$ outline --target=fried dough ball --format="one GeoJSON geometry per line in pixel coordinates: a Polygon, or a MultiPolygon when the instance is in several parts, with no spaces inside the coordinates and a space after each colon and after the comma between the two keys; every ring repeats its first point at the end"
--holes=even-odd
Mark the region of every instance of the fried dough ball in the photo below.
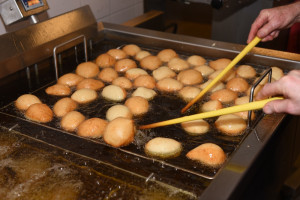
{"type": "Polygon", "coordinates": [[[174,50],[170,49],[163,49],[165,50],[161,50],[157,55],[158,58],[163,62],[168,62],[173,58],[178,57],[177,53],[174,50]]]}
{"type": "MultiPolygon", "coordinates": [[[[218,90],[226,88],[225,87],[225,85],[221,82],[217,82],[213,87],[209,89],[210,92],[214,92],[218,90]]],[[[201,90],[202,88],[202,90],[208,86],[212,81],[210,78],[209,80],[204,83],[200,85],[199,86],[201,90]]]]}
{"type": "Polygon", "coordinates": [[[150,156],[152,157],[165,158],[173,158],[179,156],[182,150],[182,146],[181,143],[175,140],[170,138],[157,137],[153,139],[152,139],[146,143],[145,148],[145,153],[150,156]]]}
{"type": "Polygon", "coordinates": [[[184,70],[189,68],[189,66],[188,62],[180,58],[175,58],[171,59],[168,63],[168,67],[173,70],[177,72],[184,70]]]}
{"type": "Polygon", "coordinates": [[[126,52],[120,49],[111,49],[106,53],[108,54],[115,58],[117,60],[123,59],[127,57],[127,54],[125,53],[126,52]]]}
{"type": "Polygon", "coordinates": [[[192,69],[186,69],[188,70],[184,70],[180,72],[179,73],[177,76],[177,80],[179,81],[185,85],[193,85],[201,83],[203,81],[203,77],[202,77],[201,73],[196,70],[192,69]]]}
{"type": "Polygon", "coordinates": [[[29,106],[31,106],[33,104],[38,103],[42,103],[39,98],[34,95],[30,94],[25,94],[18,97],[18,98],[15,102],[15,106],[20,110],[27,110],[29,106]]]}
{"type": "Polygon", "coordinates": [[[213,61],[209,61],[209,66],[216,70],[222,70],[228,66],[231,61],[230,59],[224,58],[220,58],[222,59],[218,59],[213,61]]]}
{"type": "Polygon", "coordinates": [[[91,62],[85,62],[80,64],[79,64],[76,69],[76,74],[77,74],[85,78],[89,78],[96,77],[99,72],[100,71],[98,66],[95,63],[91,62]]]}
{"type": "MultiPolygon", "coordinates": [[[[258,84],[255,89],[254,92],[253,96],[256,96],[258,93],[263,87],[263,85],[258,84]]],[[[250,96],[252,86],[251,87],[250,86],[246,92],[246,95],[250,96]]]]}
{"type": "Polygon", "coordinates": [[[194,55],[190,56],[187,60],[187,62],[193,66],[197,66],[204,65],[206,63],[206,59],[201,56],[197,55],[194,55]]]}
{"type": "Polygon", "coordinates": [[[78,84],[76,87],[77,90],[85,88],[90,89],[97,91],[104,87],[104,83],[102,81],[93,79],[85,79],[79,83],[78,84]]]}
{"type": "Polygon", "coordinates": [[[134,123],[132,119],[130,119],[119,117],[109,122],[104,132],[103,137],[104,141],[108,144],[114,147],[118,147],[125,146],[131,143],[134,139],[135,132],[135,128],[134,123]]]}
{"type": "Polygon", "coordinates": [[[71,94],[71,88],[70,90],[69,86],[61,84],[57,84],[53,85],[45,89],[45,91],[48,95],[61,96],[66,96],[71,94]]]}
{"type": "Polygon", "coordinates": [[[212,101],[213,100],[218,100],[223,103],[228,103],[234,100],[238,97],[237,93],[231,90],[227,89],[220,89],[222,90],[218,90],[212,93],[210,97],[212,101]]]}
{"type": "Polygon", "coordinates": [[[117,102],[119,102],[123,101],[126,97],[127,93],[126,93],[125,89],[122,88],[118,86],[114,85],[109,85],[107,86],[103,88],[105,89],[103,89],[101,94],[105,99],[117,102]]]}
{"type": "Polygon", "coordinates": [[[200,66],[195,66],[197,67],[193,68],[201,73],[203,77],[206,77],[212,74],[215,70],[212,68],[206,65],[202,65],[200,66]]]}
{"type": "Polygon", "coordinates": [[[159,90],[163,92],[167,92],[170,93],[178,91],[182,89],[183,88],[183,84],[180,82],[174,79],[170,78],[165,78],[157,82],[156,86],[158,89],[159,90]]]}
{"type": "Polygon", "coordinates": [[[216,100],[212,100],[205,102],[201,107],[200,111],[203,112],[207,112],[216,110],[221,109],[223,108],[222,103],[220,101],[216,100]]]}
{"type": "Polygon", "coordinates": [[[36,103],[29,106],[25,113],[25,117],[30,120],[42,123],[46,123],[51,121],[53,118],[53,113],[51,109],[45,104],[40,103],[36,103]]]}
{"type": "Polygon", "coordinates": [[[67,74],[66,74],[62,76],[59,78],[57,83],[60,84],[62,84],[70,86],[70,87],[75,86],[84,79],[83,77],[73,73],[69,73],[67,74]]]}
{"type": "Polygon", "coordinates": [[[284,76],[283,70],[277,67],[274,66],[270,68],[272,68],[272,78],[273,78],[277,81],[278,80],[282,77],[284,76]]]}
{"type": "Polygon", "coordinates": [[[133,85],[132,83],[128,78],[124,77],[119,77],[115,79],[114,79],[112,83],[112,84],[120,87],[126,89],[124,90],[128,90],[132,89],[133,85]]]}
{"type": "Polygon", "coordinates": [[[140,47],[134,44],[127,44],[129,45],[125,45],[122,49],[126,54],[130,56],[134,56],[139,52],[141,51],[140,47]]]}
{"type": "Polygon", "coordinates": [[[115,64],[115,66],[114,67],[117,72],[125,72],[130,69],[135,68],[137,68],[137,64],[135,63],[136,62],[130,59],[126,58],[124,59],[118,60],[115,64]]]}
{"type": "Polygon", "coordinates": [[[60,124],[61,126],[64,130],[72,132],[76,130],[77,128],[85,119],[84,115],[77,111],[71,111],[62,117],[60,124]]]}
{"type": "Polygon", "coordinates": [[[138,87],[132,94],[132,96],[139,96],[145,98],[147,100],[151,100],[158,94],[153,90],[148,88],[142,87],[138,87]]]}
{"type": "Polygon", "coordinates": [[[116,64],[116,59],[110,55],[106,53],[100,55],[96,58],[95,63],[101,68],[105,68],[114,66],[115,62],[116,64]]]}
{"type": "Polygon", "coordinates": [[[85,137],[96,138],[100,138],[103,134],[106,127],[108,123],[107,121],[99,118],[91,118],[84,121],[78,126],[77,131],[77,135],[85,137]]]}
{"type": "Polygon", "coordinates": [[[134,69],[130,69],[126,71],[125,76],[127,78],[131,80],[133,80],[142,75],[146,75],[148,74],[144,69],[138,68],[132,68],[134,69]]]}
{"type": "Polygon", "coordinates": [[[151,89],[155,88],[156,84],[156,82],[154,78],[152,76],[148,75],[142,75],[138,77],[134,80],[133,84],[135,88],[136,87],[143,87],[151,89]]]}
{"type": "Polygon", "coordinates": [[[115,79],[118,77],[118,73],[112,68],[105,68],[98,74],[98,78],[105,82],[110,83],[115,79]]]}
{"type": "Polygon", "coordinates": [[[181,123],[181,127],[185,130],[184,131],[191,135],[196,136],[196,135],[200,135],[204,134],[208,132],[210,127],[209,126],[208,122],[202,119],[197,120],[191,121],[181,123]]]}
{"type": "Polygon", "coordinates": [[[133,115],[134,116],[139,116],[144,114],[148,112],[149,108],[149,104],[147,100],[145,98],[138,96],[134,96],[132,97],[131,97],[125,101],[125,106],[127,106],[133,115]]]}
{"type": "Polygon", "coordinates": [[[141,67],[147,70],[154,70],[161,66],[162,62],[157,56],[150,55],[146,57],[141,60],[140,63],[141,67]]]}
{"type": "Polygon", "coordinates": [[[167,66],[164,66],[160,67],[152,72],[152,74],[155,79],[156,80],[158,81],[163,79],[166,78],[174,78],[176,75],[176,73],[168,67],[167,66]]]}
{"type": "Polygon", "coordinates": [[[57,101],[54,105],[53,110],[54,114],[58,117],[62,117],[69,112],[75,110],[78,106],[78,104],[72,99],[68,97],[66,97],[57,101]]]}
{"type": "Polygon", "coordinates": [[[187,87],[183,87],[178,93],[178,94],[184,101],[188,102],[195,98],[201,91],[201,89],[196,87],[190,86],[185,86],[187,87]]]}
{"type": "MultiPolygon", "coordinates": [[[[240,105],[244,104],[249,103],[249,101],[250,97],[248,96],[245,96],[235,99],[235,105],[240,105]]],[[[249,119],[248,118],[248,111],[244,111],[242,112],[234,113],[234,114],[239,116],[243,118],[245,120],[249,119]]],[[[255,117],[255,114],[252,110],[251,119],[252,121],[255,117]]]]}
{"type": "MultiPolygon", "coordinates": [[[[228,70],[230,71],[226,73],[221,79],[221,81],[227,82],[233,78],[235,77],[236,73],[234,70],[228,70]]],[[[220,70],[218,70],[209,75],[209,77],[208,78],[213,80],[214,79],[224,70],[222,69],[220,70]]]]}
{"type": "Polygon", "coordinates": [[[227,115],[223,115],[218,118],[215,122],[215,125],[218,130],[222,133],[229,136],[237,136],[243,134],[243,132],[247,127],[245,120],[238,116],[233,114],[229,114],[227,115]]]}
{"type": "Polygon", "coordinates": [[[245,79],[238,77],[234,78],[233,78],[227,82],[226,87],[226,88],[236,92],[244,92],[249,88],[249,84],[248,83],[245,79]]]}
{"type": "Polygon", "coordinates": [[[221,166],[225,161],[226,159],[226,155],[222,148],[215,144],[211,143],[205,143],[193,149],[186,154],[187,158],[197,161],[205,165],[216,168],[221,166]]]}
{"type": "Polygon", "coordinates": [[[144,58],[150,55],[151,55],[151,53],[147,51],[143,51],[143,50],[139,52],[138,52],[135,57],[136,60],[140,61],[144,58]]]}
{"type": "Polygon", "coordinates": [[[119,117],[127,118],[130,119],[132,118],[132,114],[128,107],[124,105],[115,105],[111,107],[107,110],[106,115],[106,119],[109,121],[111,121],[119,117]]]}
{"type": "Polygon", "coordinates": [[[91,90],[93,89],[84,88],[82,89],[80,89],[76,91],[71,95],[71,99],[72,99],[77,102],[77,103],[82,104],[88,103],[94,101],[98,96],[96,92],[97,91],[91,90]]]}
{"type": "Polygon", "coordinates": [[[256,72],[254,68],[252,66],[248,65],[240,65],[236,70],[237,75],[240,77],[248,79],[253,78],[256,76],[256,72]]]}

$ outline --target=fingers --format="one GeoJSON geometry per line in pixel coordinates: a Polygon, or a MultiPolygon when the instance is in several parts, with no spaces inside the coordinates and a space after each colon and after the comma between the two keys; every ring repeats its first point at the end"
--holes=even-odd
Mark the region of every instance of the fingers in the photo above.
{"type": "Polygon", "coordinates": [[[268,22],[268,18],[267,17],[264,13],[265,12],[261,12],[257,18],[256,19],[251,26],[251,29],[248,36],[247,43],[250,43],[254,38],[257,34],[258,30],[262,27],[268,22]]]}
{"type": "Polygon", "coordinates": [[[271,96],[282,95],[283,93],[282,89],[284,89],[281,86],[279,81],[277,81],[273,83],[267,83],[258,93],[256,97],[257,101],[258,100],[264,99],[271,96]]]}
{"type": "Polygon", "coordinates": [[[275,100],[268,103],[264,106],[263,110],[266,114],[279,113],[283,113],[288,112],[289,109],[288,108],[289,100],[287,99],[283,99],[285,100],[275,100]]]}
{"type": "Polygon", "coordinates": [[[278,37],[279,33],[279,31],[278,30],[271,32],[271,33],[262,39],[262,42],[270,41],[278,37]]]}

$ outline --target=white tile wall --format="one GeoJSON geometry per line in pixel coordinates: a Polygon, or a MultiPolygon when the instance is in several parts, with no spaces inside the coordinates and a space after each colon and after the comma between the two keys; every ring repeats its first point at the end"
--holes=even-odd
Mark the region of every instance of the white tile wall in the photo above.
{"type": "MultiPolygon", "coordinates": [[[[101,21],[113,23],[122,23],[140,15],[143,14],[143,0],[48,0],[49,10],[47,10],[47,13],[50,18],[64,13],[86,5],[90,5],[90,7],[94,15],[98,22],[101,21]]],[[[1,20],[0,25],[0,34],[3,34],[7,32],[5,26],[1,20]]]]}

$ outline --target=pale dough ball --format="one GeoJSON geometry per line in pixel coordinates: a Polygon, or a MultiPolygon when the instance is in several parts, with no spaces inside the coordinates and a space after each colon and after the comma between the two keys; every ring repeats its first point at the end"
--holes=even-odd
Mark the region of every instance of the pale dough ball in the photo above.
{"type": "Polygon", "coordinates": [[[179,156],[182,150],[182,146],[181,143],[175,140],[170,138],[157,137],[153,139],[146,143],[145,148],[145,153],[150,156],[152,157],[167,158],[171,158],[179,156]]]}
{"type": "Polygon", "coordinates": [[[96,77],[99,72],[100,71],[98,66],[95,63],[91,62],[85,62],[80,64],[79,64],[76,69],[76,74],[77,74],[85,78],[89,78],[96,77]]]}
{"type": "Polygon", "coordinates": [[[243,132],[247,127],[245,120],[238,116],[233,114],[227,114],[229,115],[224,115],[219,117],[215,122],[215,125],[218,130],[224,134],[230,136],[237,136],[243,134],[243,132]]]}
{"type": "Polygon", "coordinates": [[[108,121],[111,121],[119,117],[122,117],[130,119],[132,118],[132,114],[128,107],[123,105],[115,105],[111,107],[107,110],[106,115],[106,117],[108,121]]]}
{"type": "Polygon", "coordinates": [[[150,55],[151,55],[151,53],[147,51],[143,51],[143,50],[139,52],[138,52],[135,57],[136,60],[139,61],[140,61],[144,58],[150,55]]]}
{"type": "Polygon", "coordinates": [[[245,79],[238,77],[234,78],[233,78],[227,82],[226,87],[226,88],[236,92],[244,92],[249,88],[249,84],[248,83],[245,79]]]}
{"type": "Polygon", "coordinates": [[[126,105],[134,116],[139,116],[144,114],[148,112],[149,108],[149,104],[147,100],[145,98],[138,96],[135,96],[131,97],[125,101],[125,107],[126,105]]]}
{"type": "Polygon", "coordinates": [[[204,65],[206,63],[206,59],[201,56],[197,55],[194,55],[190,56],[187,60],[187,62],[193,66],[197,66],[204,65]]]}
{"type": "Polygon", "coordinates": [[[76,91],[71,95],[71,99],[72,99],[78,103],[81,104],[88,103],[92,101],[96,100],[96,99],[98,96],[96,92],[97,91],[91,90],[93,89],[84,88],[82,89],[80,89],[76,91]]]}
{"type": "Polygon", "coordinates": [[[140,61],[140,66],[145,69],[148,70],[154,70],[161,66],[162,62],[157,56],[150,55],[144,58],[140,61]]]}
{"type": "Polygon", "coordinates": [[[148,74],[144,69],[138,68],[132,68],[134,69],[130,69],[126,71],[125,76],[127,78],[131,80],[133,80],[142,75],[146,75],[148,74]]]}
{"type": "Polygon", "coordinates": [[[184,70],[189,68],[189,63],[186,61],[180,58],[175,58],[171,59],[168,63],[168,67],[173,70],[177,72],[184,70]]]}
{"type": "Polygon", "coordinates": [[[69,86],[61,84],[57,84],[53,85],[45,89],[45,91],[48,95],[61,96],[67,96],[71,94],[71,88],[70,90],[69,86]]]}
{"type": "Polygon", "coordinates": [[[227,89],[220,89],[222,90],[218,90],[212,93],[210,97],[212,101],[213,100],[218,100],[223,103],[228,103],[235,100],[238,96],[237,93],[231,90],[227,89]]]}
{"type": "Polygon", "coordinates": [[[201,107],[200,111],[203,112],[207,112],[216,110],[221,109],[223,108],[222,103],[220,101],[216,100],[212,100],[205,102],[201,107]]]}
{"type": "MultiPolygon", "coordinates": [[[[225,85],[221,82],[217,82],[214,86],[211,87],[213,88],[211,88],[207,91],[214,92],[218,90],[226,88],[225,87],[225,85]]],[[[200,85],[199,84],[199,88],[203,90],[205,88],[213,81],[210,79],[204,83],[200,85]]]]}
{"type": "Polygon", "coordinates": [[[133,120],[125,118],[119,117],[109,122],[104,132],[103,138],[106,143],[114,147],[118,147],[125,146],[131,143],[134,139],[135,132],[135,128],[133,120]]]}
{"type": "Polygon", "coordinates": [[[83,77],[73,73],[69,73],[67,74],[66,74],[62,76],[58,79],[58,84],[62,84],[67,85],[71,87],[71,86],[75,86],[84,79],[83,77]]]}
{"type": "Polygon", "coordinates": [[[77,84],[76,88],[77,90],[85,88],[90,89],[97,91],[104,87],[104,83],[102,81],[93,79],[84,79],[84,80],[77,84]]]}
{"type": "Polygon", "coordinates": [[[201,91],[201,89],[196,87],[188,86],[187,86],[183,88],[178,92],[178,94],[184,101],[188,102],[194,99],[201,91]]]}
{"type": "Polygon", "coordinates": [[[134,87],[143,87],[151,89],[154,89],[156,85],[156,81],[155,80],[152,76],[148,75],[142,75],[140,76],[133,80],[135,81],[133,83],[134,87]]]}
{"type": "Polygon", "coordinates": [[[127,55],[123,50],[119,49],[111,49],[106,53],[108,54],[115,58],[117,60],[123,59],[127,57],[127,55]]]}
{"type": "Polygon", "coordinates": [[[20,110],[27,110],[29,106],[31,106],[33,104],[38,103],[42,103],[39,98],[34,95],[30,94],[25,94],[18,97],[18,98],[15,102],[15,106],[20,110]]]}
{"type": "Polygon", "coordinates": [[[100,67],[103,68],[110,67],[114,66],[114,65],[116,61],[116,59],[110,55],[106,53],[99,55],[96,59],[95,63],[100,67]]]}
{"type": "Polygon", "coordinates": [[[253,78],[256,76],[256,72],[254,68],[252,66],[248,65],[240,65],[236,70],[237,75],[240,77],[248,79],[253,78]]]}
{"type": "Polygon", "coordinates": [[[132,94],[132,96],[139,96],[145,98],[147,100],[151,100],[158,94],[153,90],[148,88],[142,87],[138,87],[132,94]]]}
{"type": "Polygon", "coordinates": [[[161,50],[157,55],[158,58],[163,62],[168,62],[173,58],[178,57],[177,53],[174,50],[170,49],[163,49],[165,50],[161,50]]]}
{"type": "Polygon", "coordinates": [[[176,75],[176,73],[168,67],[167,66],[164,66],[160,67],[152,72],[152,74],[155,79],[156,80],[158,81],[163,79],[166,78],[174,78],[176,75]]]}
{"type": "Polygon", "coordinates": [[[105,82],[110,83],[115,79],[118,77],[118,73],[112,68],[105,68],[98,74],[98,78],[105,82]]]}
{"type": "Polygon", "coordinates": [[[158,81],[156,86],[158,89],[159,90],[163,92],[167,92],[169,93],[178,91],[182,89],[183,88],[183,84],[180,82],[174,79],[170,78],[165,78],[163,79],[159,81],[158,81]]]}
{"type": "Polygon", "coordinates": [[[226,155],[222,148],[215,144],[211,143],[205,143],[201,145],[200,145],[197,147],[188,152],[186,155],[189,159],[197,161],[205,165],[212,167],[219,167],[224,163],[226,159],[226,155]]]}
{"type": "Polygon", "coordinates": [[[203,77],[206,77],[213,73],[215,70],[212,68],[206,65],[202,65],[200,66],[196,66],[194,69],[198,71],[202,74],[203,77]]]}
{"type": "Polygon", "coordinates": [[[40,103],[36,103],[29,106],[25,113],[25,117],[30,120],[42,123],[46,123],[51,121],[53,118],[53,113],[51,109],[45,104],[40,103]]]}
{"type": "MultiPolygon", "coordinates": [[[[235,77],[236,73],[234,70],[229,70],[221,79],[221,81],[227,82],[228,81],[235,77]]],[[[213,80],[214,79],[224,70],[222,69],[220,70],[218,70],[209,75],[208,78],[213,80]]]]}
{"type": "MultiPolygon", "coordinates": [[[[249,101],[250,97],[248,96],[245,96],[235,99],[235,105],[240,105],[244,104],[249,103],[249,101]]],[[[248,118],[248,111],[246,111],[242,112],[234,113],[234,114],[239,116],[243,118],[245,120],[249,119],[248,118]]],[[[255,117],[255,114],[252,110],[251,119],[252,121],[255,117]]]]}
{"type": "Polygon", "coordinates": [[[128,78],[124,77],[119,77],[115,79],[114,79],[112,83],[112,84],[120,87],[126,89],[124,90],[128,90],[132,89],[133,85],[132,83],[128,78]]]}
{"type": "Polygon", "coordinates": [[[273,78],[277,81],[278,80],[282,77],[284,76],[283,70],[277,67],[274,66],[270,68],[272,68],[272,78],[273,78]]]}
{"type": "Polygon", "coordinates": [[[209,61],[209,66],[216,70],[222,70],[228,66],[231,61],[230,59],[224,58],[220,58],[222,59],[218,59],[213,61],[209,61]]]}
{"type": "Polygon", "coordinates": [[[75,110],[78,106],[78,105],[75,101],[68,97],[66,97],[57,101],[54,105],[53,110],[54,114],[58,117],[62,117],[69,112],[75,110]]]}
{"type": "Polygon", "coordinates": [[[188,70],[184,70],[180,72],[177,76],[177,80],[181,82],[182,84],[187,85],[193,85],[201,83],[203,80],[202,74],[196,70],[192,69],[186,69],[188,70]]]}
{"type": "Polygon", "coordinates": [[[77,134],[80,136],[94,138],[100,138],[103,134],[106,127],[108,123],[107,121],[99,118],[91,118],[84,121],[78,126],[77,130],[77,134]]]}
{"type": "Polygon", "coordinates": [[[62,117],[60,124],[61,126],[64,130],[72,132],[76,130],[77,128],[85,119],[84,115],[77,111],[71,111],[62,117]]]}
{"type": "MultiPolygon", "coordinates": [[[[255,89],[254,92],[253,96],[256,96],[258,93],[263,87],[263,85],[258,84],[255,89]]],[[[250,96],[251,91],[251,87],[253,86],[249,87],[246,93],[246,95],[250,96]]]]}
{"type": "Polygon", "coordinates": [[[115,66],[114,67],[117,72],[125,72],[130,69],[135,68],[137,68],[137,65],[134,60],[126,58],[124,59],[118,60],[115,64],[115,66]]]}
{"type": "Polygon", "coordinates": [[[204,134],[208,132],[210,127],[208,123],[204,120],[203,119],[199,119],[199,120],[190,121],[181,123],[181,126],[188,134],[193,135],[200,135],[204,134]]]}
{"type": "Polygon", "coordinates": [[[109,85],[103,88],[101,95],[102,93],[102,95],[105,99],[117,102],[121,102],[122,101],[126,98],[127,93],[126,93],[125,89],[122,88],[118,86],[114,85],[109,85]]]}
{"type": "Polygon", "coordinates": [[[126,54],[130,56],[134,56],[139,52],[141,51],[140,47],[134,44],[127,44],[129,45],[125,45],[122,49],[126,54]]]}

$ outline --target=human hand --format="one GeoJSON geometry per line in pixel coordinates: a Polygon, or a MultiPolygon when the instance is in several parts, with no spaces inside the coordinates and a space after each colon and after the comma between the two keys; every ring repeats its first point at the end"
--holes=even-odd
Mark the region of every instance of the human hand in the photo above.
{"type": "Polygon", "coordinates": [[[287,75],[282,77],[282,78],[275,82],[266,84],[259,92],[256,97],[257,100],[263,99],[272,96],[282,96],[286,99],[282,100],[278,100],[272,101],[268,103],[264,106],[263,110],[266,114],[279,113],[286,113],[296,115],[300,115],[300,70],[292,70],[294,71],[290,71],[287,75]]]}

